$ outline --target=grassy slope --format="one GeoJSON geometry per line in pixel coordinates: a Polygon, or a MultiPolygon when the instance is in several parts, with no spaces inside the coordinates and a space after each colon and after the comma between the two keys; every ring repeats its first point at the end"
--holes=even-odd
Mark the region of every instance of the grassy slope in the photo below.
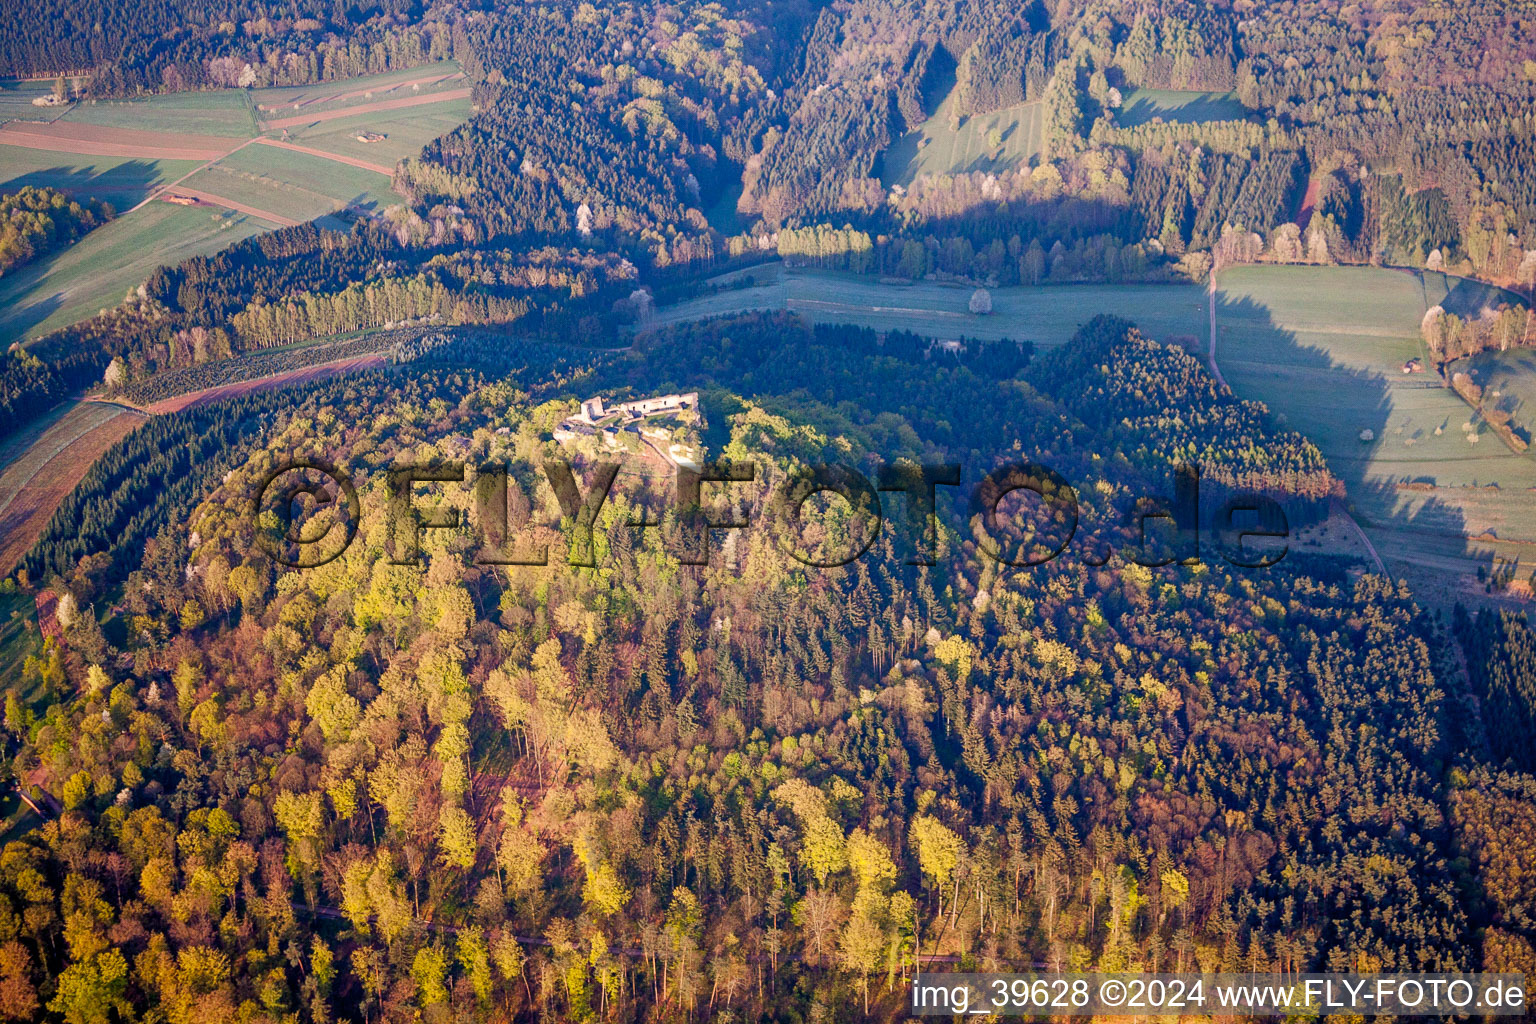
{"type": "MultiPolygon", "coordinates": [[[[276,225],[250,216],[152,203],[89,235],[70,249],[0,279],[0,343],[37,336],[114,305],[156,267],[215,250],[276,225]]],[[[384,176],[325,159],[268,147],[250,147],[188,180],[185,184],[294,219],[317,217],[352,203],[376,209],[398,202],[384,176]]],[[[85,103],[67,112],[68,121],[117,127],[238,136],[255,133],[254,104],[291,103],[316,95],[375,90],[374,100],[397,97],[383,92],[392,84],[457,72],[458,64],[450,62],[307,87],[255,91],[229,90],[159,96],[137,101],[85,103]]],[[[193,170],[197,163],[86,156],[0,146],[0,191],[28,184],[66,188],[110,201],[119,211],[129,209],[153,189],[193,170]]],[[[290,133],[293,142],[389,166],[468,119],[469,101],[451,102],[340,119],[290,133]],[[385,132],[390,138],[378,144],[359,143],[351,136],[361,130],[385,132]]],[[[16,86],[0,87],[0,116],[48,117],[57,112],[30,107],[30,97],[50,91],[48,84],[16,86]]],[[[317,111],[372,102],[361,95],[305,108],[317,111]]],[[[462,80],[423,87],[420,93],[463,86],[462,80]]],[[[420,94],[407,87],[398,96],[420,94]]]]}
{"type": "MultiPolygon", "coordinates": [[[[401,83],[454,74],[462,69],[456,61],[448,60],[432,64],[371,75],[301,86],[281,87],[253,90],[250,97],[257,106],[268,108],[311,100],[322,100],[326,97],[362,90],[375,92],[373,99],[386,99],[439,89],[462,87],[463,81],[444,82],[414,90],[407,88],[396,92],[387,90],[401,83]]],[[[315,102],[303,109],[318,110],[335,109],[337,103],[315,102]]],[[[353,97],[341,102],[348,106],[371,101],[367,97],[353,97]]],[[[296,111],[269,111],[269,116],[288,116],[296,111]]]]}
{"type": "MultiPolygon", "coordinates": [[[[1369,521],[1381,528],[1378,544],[1431,531],[1446,534],[1458,553],[1469,547],[1454,538],[1488,532],[1507,540],[1536,542],[1536,457],[1511,453],[1454,393],[1439,386],[1432,374],[1402,375],[1403,361],[1423,354],[1418,325],[1427,306],[1439,303],[1454,311],[1474,312],[1491,299],[1512,297],[1484,286],[1443,277],[1372,268],[1242,267],[1220,275],[1218,360],[1225,376],[1238,395],[1264,401],[1288,425],[1308,435],[1319,445],[1369,521]],[[1471,422],[1477,443],[1469,443],[1462,425],[1471,422]],[[1429,490],[1399,488],[1402,483],[1430,484],[1429,490]],[[1373,431],[1372,442],[1358,440],[1364,429],[1373,431]]],[[[993,289],[994,315],[976,318],[965,311],[970,289],[925,282],[908,286],[883,284],[866,277],[770,265],[726,277],[749,277],[754,284],[662,308],[646,328],[749,309],[790,309],[818,321],[855,323],[880,329],[907,329],[940,337],[1025,338],[1043,345],[1062,344],[1090,315],[1113,312],[1137,321],[1152,337],[1208,336],[1202,290],[1186,285],[1065,286],[993,289]]],[[[1536,375],[1505,386],[1526,388],[1536,402],[1536,375]]],[[[1519,364],[1536,371],[1536,357],[1519,364]]]]}
{"type": "Polygon", "coordinates": [[[10,79],[0,81],[0,121],[14,119],[45,120],[53,118],[63,111],[61,107],[40,107],[33,104],[31,100],[52,94],[54,83],[45,81],[21,81],[10,79]]]}
{"type": "Polygon", "coordinates": [[[378,210],[401,201],[389,191],[390,179],[383,175],[320,157],[269,146],[250,146],[197,173],[184,183],[188,188],[201,189],[251,206],[298,220],[309,220],[353,203],[378,210]]]}
{"type": "Polygon", "coordinates": [[[34,337],[89,316],[121,302],[125,292],[143,282],[155,268],[196,255],[215,252],[244,237],[275,227],[271,224],[246,216],[155,202],[99,228],[68,249],[0,278],[0,341],[34,337]]]}
{"type": "Polygon", "coordinates": [[[1529,433],[1536,425],[1536,350],[1525,348],[1503,352],[1491,351],[1480,353],[1469,360],[1458,361],[1455,370],[1469,372],[1475,382],[1485,390],[1485,401],[1497,402],[1499,407],[1510,411],[1515,425],[1529,433]]]}
{"type": "Polygon", "coordinates": [[[353,116],[318,123],[312,126],[290,130],[289,140],[299,145],[391,167],[400,159],[416,156],[427,143],[464,123],[470,115],[470,100],[462,99],[429,105],[353,116]],[[354,136],[364,131],[384,134],[388,138],[376,143],[359,142],[354,136]]]}

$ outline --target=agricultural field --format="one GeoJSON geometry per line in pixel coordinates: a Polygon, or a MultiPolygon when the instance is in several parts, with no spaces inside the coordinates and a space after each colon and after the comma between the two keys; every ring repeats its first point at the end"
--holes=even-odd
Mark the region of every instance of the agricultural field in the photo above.
{"type": "Polygon", "coordinates": [[[284,117],[296,114],[332,110],[345,106],[396,99],[409,95],[419,95],[461,87],[463,83],[460,64],[449,60],[433,64],[347,79],[308,85],[251,90],[249,96],[258,115],[268,119],[284,117]]]}
{"type": "Polygon", "coordinates": [[[156,267],[222,248],[248,235],[329,215],[350,205],[376,212],[399,201],[389,188],[394,164],[469,118],[470,104],[458,64],[453,62],[293,89],[229,90],[173,94],[140,100],[85,102],[65,110],[31,107],[30,97],[49,92],[51,83],[23,83],[0,88],[0,118],[23,118],[0,127],[0,189],[49,186],[110,202],[121,216],[69,248],[0,281],[0,342],[32,338],[116,304],[156,267]],[[197,201],[192,207],[148,201],[161,191],[197,201]],[[384,137],[373,143],[357,141],[366,132],[384,137]]]}
{"type": "Polygon", "coordinates": [[[89,100],[76,104],[61,120],[66,123],[154,131],[237,137],[247,137],[257,132],[255,113],[249,93],[244,90],[220,90],[216,91],[174,93],[137,100],[89,100]]]}
{"type": "Polygon", "coordinates": [[[67,249],[0,278],[0,343],[33,338],[121,303],[126,292],[143,282],[155,268],[193,256],[215,252],[243,238],[278,226],[250,216],[216,208],[183,207],[156,201],[98,228],[67,249]]]}
{"type": "Polygon", "coordinates": [[[1043,151],[1043,105],[1038,101],[1019,104],[991,114],[962,118],[957,127],[952,127],[951,112],[957,100],[956,91],[951,91],[927,122],[898,140],[884,154],[881,181],[888,187],[895,184],[909,185],[919,177],[977,171],[994,172],[1027,163],[1043,151]],[[994,148],[988,138],[995,129],[1000,134],[1000,145],[994,148]]]}
{"type": "Polygon", "coordinates": [[[0,572],[9,573],[40,534],[56,508],[92,464],[115,443],[142,422],[142,414],[110,403],[78,402],[50,422],[27,447],[0,471],[0,572]]]}
{"type": "Polygon", "coordinates": [[[1420,322],[1427,307],[1440,303],[1452,312],[1474,312],[1497,295],[1493,289],[1440,275],[1369,268],[1245,267],[1226,270],[1219,276],[1217,361],[1234,392],[1265,402],[1287,425],[1306,434],[1320,447],[1367,523],[1387,532],[1415,531],[1456,537],[1489,535],[1511,541],[1536,541],[1536,458],[1510,451],[1459,396],[1443,386],[1432,372],[1403,374],[1404,362],[1427,355],[1420,339],[1420,322]]]}
{"type": "Polygon", "coordinates": [[[130,209],[157,188],[186,175],[200,165],[195,161],[166,159],[155,160],[132,157],[86,156],[0,144],[0,192],[14,192],[26,186],[55,188],[77,196],[93,197],[109,203],[120,213],[130,209]]]}
{"type": "Polygon", "coordinates": [[[1167,123],[1198,123],[1223,120],[1235,120],[1247,117],[1250,112],[1232,93],[1175,90],[1133,89],[1124,94],[1121,106],[1116,113],[1116,122],[1123,127],[1133,127],[1160,118],[1167,123]]]}
{"type": "Polygon", "coordinates": [[[427,143],[455,129],[469,118],[471,106],[469,98],[457,98],[420,106],[352,115],[289,129],[289,140],[298,145],[336,155],[380,165],[392,169],[399,160],[416,156],[427,143]],[[362,142],[355,136],[365,132],[383,135],[383,139],[373,142],[362,142]]]}
{"type": "Polygon", "coordinates": [[[1487,351],[1452,364],[1453,372],[1466,372],[1484,392],[1484,405],[1492,403],[1499,409],[1509,412],[1515,429],[1530,441],[1536,428],[1536,349],[1516,348],[1504,352],[1487,351]]]}
{"type": "Polygon", "coordinates": [[[375,171],[362,169],[327,158],[268,145],[247,146],[188,178],[181,186],[228,199],[255,210],[268,211],[282,218],[300,222],[329,214],[349,205],[378,211],[401,200],[390,191],[390,178],[375,171]]]}
{"type": "Polygon", "coordinates": [[[64,107],[40,107],[33,104],[34,99],[50,95],[53,91],[53,83],[48,81],[20,81],[11,79],[0,81],[0,122],[14,118],[35,119],[52,119],[63,111],[64,107]]]}
{"type": "Polygon", "coordinates": [[[932,282],[893,284],[851,274],[788,267],[780,263],[754,268],[744,274],[754,282],[750,287],[728,289],[657,310],[643,325],[643,329],[752,309],[782,309],[799,313],[817,322],[853,323],[879,330],[906,330],[944,339],[960,338],[1029,340],[1042,347],[1066,342],[1082,323],[1101,311],[1135,319],[1149,336],[1164,340],[1205,335],[1207,319],[1203,290],[1193,285],[1064,285],[991,289],[994,313],[983,317],[968,312],[971,288],[932,282]]]}
{"type": "MultiPolygon", "coordinates": [[[[1495,301],[1515,301],[1509,292],[1441,275],[1360,267],[1235,267],[1219,275],[1217,363],[1236,394],[1266,402],[1282,423],[1313,438],[1343,481],[1370,534],[1388,558],[1415,557],[1433,547],[1410,538],[1440,538],[1440,559],[1467,572],[1470,558],[1485,563],[1536,540],[1536,458],[1510,451],[1467,405],[1431,373],[1403,374],[1403,363],[1426,354],[1419,339],[1420,320],[1431,304],[1466,316],[1495,301]]],[[[938,283],[891,284],[853,275],[772,264],[723,276],[714,283],[753,282],[657,310],[640,329],[750,309],[786,309],[816,321],[854,323],[881,330],[904,329],[943,338],[1028,339],[1043,347],[1066,342],[1086,318],[1103,311],[1133,319],[1152,337],[1205,347],[1209,326],[1204,290],[1190,285],[1077,285],[991,289],[995,313],[982,318],[966,311],[970,289],[938,283]]],[[[1536,357],[1511,352],[1501,385],[1513,394],[1536,401],[1536,357]]]]}

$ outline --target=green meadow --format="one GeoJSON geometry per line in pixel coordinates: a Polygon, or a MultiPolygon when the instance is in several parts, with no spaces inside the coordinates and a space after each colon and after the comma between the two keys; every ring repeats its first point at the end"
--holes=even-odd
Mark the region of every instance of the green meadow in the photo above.
{"type": "Polygon", "coordinates": [[[300,221],[310,220],[353,204],[376,210],[401,202],[390,190],[389,177],[318,156],[262,145],[253,144],[196,173],[183,184],[188,188],[202,190],[249,206],[300,221]]]}
{"type": "Polygon", "coordinates": [[[773,264],[743,274],[755,283],[745,288],[730,288],[655,311],[643,328],[756,309],[791,310],[818,322],[852,323],[882,331],[905,330],[943,339],[960,338],[1029,340],[1043,346],[1062,344],[1096,313],[1110,313],[1136,320],[1150,336],[1165,340],[1183,336],[1203,336],[1207,320],[1203,289],[1190,285],[1070,285],[991,288],[994,313],[982,317],[968,311],[972,288],[933,282],[890,284],[869,277],[773,264]]]}
{"type": "Polygon", "coordinates": [[[33,338],[121,303],[126,292],[143,282],[155,268],[194,256],[210,254],[242,238],[276,226],[249,216],[210,208],[185,207],[155,201],[97,229],[66,250],[0,278],[0,341],[33,338]]]}
{"type": "Polygon", "coordinates": [[[69,122],[117,128],[234,137],[246,137],[256,133],[256,126],[250,95],[244,90],[233,89],[212,91],[175,93],[134,100],[89,100],[76,105],[63,119],[69,122]]]}
{"type": "Polygon", "coordinates": [[[249,94],[252,102],[266,118],[280,118],[306,112],[319,112],[354,105],[397,98],[464,86],[463,80],[444,81],[427,85],[399,87],[404,83],[451,75],[460,71],[462,67],[455,61],[449,60],[426,65],[364,76],[305,85],[251,90],[249,94]],[[328,99],[346,93],[362,93],[337,101],[328,99]],[[290,109],[297,103],[307,104],[299,110],[290,109]]]}
{"type": "Polygon", "coordinates": [[[1306,434],[1319,446],[1368,521],[1378,526],[1473,535],[1488,533],[1507,539],[1536,540],[1535,458],[1508,449],[1476,413],[1432,373],[1403,373],[1406,361],[1428,356],[1420,339],[1420,323],[1428,306],[1440,304],[1453,311],[1475,311],[1499,295],[1496,289],[1443,276],[1377,268],[1243,267],[1223,271],[1218,282],[1218,364],[1235,393],[1265,402],[1285,424],[1306,434]]]}
{"type": "MultiPolygon", "coordinates": [[[[1369,526],[1458,537],[1488,534],[1508,540],[1536,540],[1536,458],[1509,450],[1473,410],[1431,372],[1404,374],[1406,361],[1426,356],[1419,334],[1423,312],[1436,303],[1465,316],[1515,296],[1491,287],[1435,274],[1375,268],[1252,266],[1224,270],[1218,279],[1218,364],[1236,395],[1265,402],[1280,422],[1309,436],[1322,450],[1369,526]]],[[[908,330],[940,338],[1027,339],[1045,347],[1066,342],[1083,322],[1102,311],[1132,319],[1152,338],[1181,341],[1203,353],[1210,333],[1205,290],[1192,285],[1074,285],[991,289],[994,313],[982,317],[967,312],[971,288],[933,282],[895,284],[843,273],[773,264],[722,276],[717,285],[749,283],[659,309],[640,329],[754,309],[791,310],[814,321],[852,323],[880,330],[908,330]]],[[[1495,383],[1525,410],[1536,409],[1536,356],[1519,352],[1479,358],[1500,371],[1495,383]]]]}
{"type": "MultiPolygon", "coordinates": [[[[157,267],[218,250],[242,238],[278,227],[278,223],[212,206],[182,207],[156,201],[126,213],[157,189],[196,171],[183,185],[298,222],[323,217],[354,204],[374,212],[399,202],[386,175],[315,155],[252,144],[201,170],[197,161],[92,156],[0,145],[0,190],[50,186],[111,203],[121,216],[68,248],[0,279],[0,342],[33,338],[116,305],[157,267]]],[[[293,104],[315,96],[356,95],[303,108],[319,112],[461,87],[463,80],[413,87],[393,88],[418,79],[455,74],[460,66],[451,62],[292,89],[211,91],[78,104],[63,114],[72,123],[180,134],[195,133],[248,138],[258,132],[257,104],[293,104]]],[[[292,143],[389,168],[469,118],[470,101],[461,99],[394,110],[356,114],[289,131],[292,143]],[[387,136],[371,145],[353,137],[363,131],[387,136]]],[[[31,106],[30,98],[51,92],[51,83],[0,83],[0,117],[52,118],[61,112],[31,106]]]]}
{"type": "Polygon", "coordinates": [[[197,162],[184,160],[149,160],[127,157],[92,156],[39,150],[16,146],[0,145],[0,192],[14,192],[25,186],[57,188],[75,195],[96,198],[109,203],[119,212],[130,209],[157,187],[180,178],[198,166],[197,162]]]}
{"type": "Polygon", "coordinates": [[[40,107],[33,104],[32,100],[50,95],[53,91],[53,83],[48,81],[20,81],[13,79],[0,80],[0,122],[15,119],[38,120],[48,120],[57,116],[63,109],[55,107],[40,107]]]}
{"type": "Polygon", "coordinates": [[[996,172],[1027,163],[1043,150],[1043,105],[1038,102],[1022,103],[990,114],[961,118],[957,125],[952,123],[951,113],[958,98],[953,90],[924,125],[898,139],[884,154],[880,177],[887,187],[896,184],[909,185],[919,177],[945,175],[975,171],[996,172]],[[991,134],[995,130],[998,134],[998,145],[993,146],[991,134]]]}
{"type": "Polygon", "coordinates": [[[399,160],[416,156],[431,141],[455,129],[469,119],[471,105],[469,99],[456,99],[427,105],[353,115],[290,130],[289,141],[311,148],[392,168],[399,160]],[[361,142],[354,136],[364,132],[383,134],[386,138],[375,142],[361,142]]]}

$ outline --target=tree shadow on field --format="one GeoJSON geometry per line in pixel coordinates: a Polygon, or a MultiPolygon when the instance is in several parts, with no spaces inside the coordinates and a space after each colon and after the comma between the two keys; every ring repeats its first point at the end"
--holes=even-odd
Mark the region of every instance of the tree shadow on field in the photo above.
{"type": "MultiPolygon", "coordinates": [[[[0,346],[7,347],[14,342],[23,340],[28,331],[49,317],[63,305],[63,294],[58,292],[19,308],[12,297],[12,288],[0,289],[0,346]]],[[[14,280],[7,280],[5,284],[26,284],[19,274],[34,270],[33,281],[40,273],[47,261],[21,269],[14,280]]]]}
{"type": "Polygon", "coordinates": [[[1487,310],[1496,308],[1499,304],[1524,305],[1524,301],[1518,294],[1491,284],[1436,272],[1414,273],[1423,284],[1432,277],[1441,281],[1446,291],[1445,297],[1438,303],[1446,312],[1466,319],[1479,317],[1487,310]]]}
{"type": "Polygon", "coordinates": [[[343,210],[355,210],[371,215],[381,213],[380,203],[368,193],[359,193],[346,203],[343,210]]]}
{"type": "MultiPolygon", "coordinates": [[[[1476,590],[1479,568],[1489,573],[1507,572],[1486,542],[1499,536],[1499,528],[1489,525],[1486,499],[1517,503],[1527,493],[1536,513],[1536,493],[1500,488],[1498,476],[1516,457],[1434,373],[1401,373],[1394,365],[1397,353],[1382,351],[1377,368],[1346,364],[1326,348],[1308,342],[1277,320],[1271,308],[1253,299],[1219,292],[1216,363],[1236,397],[1265,403],[1276,425],[1306,435],[1322,452],[1330,470],[1345,485],[1347,509],[1367,532],[1394,577],[1411,565],[1415,581],[1438,580],[1454,595],[1476,590]],[[1438,468],[1473,470],[1466,486],[1443,483],[1438,468]],[[1428,390],[1448,399],[1422,411],[1428,390]],[[1479,445],[1474,449],[1464,435],[1464,425],[1472,422],[1479,445]],[[1477,474],[1486,463],[1486,478],[1477,474]]],[[[1479,301],[1470,282],[1465,290],[1453,285],[1451,302],[1479,301]]],[[[1422,594],[1420,598],[1436,604],[1436,594],[1422,594]]]]}
{"type": "Polygon", "coordinates": [[[1208,95],[1175,104],[1166,104],[1157,98],[1143,94],[1131,96],[1130,101],[1122,107],[1117,116],[1117,122],[1124,127],[1136,127],[1157,118],[1169,124],[1190,124],[1229,120],[1245,119],[1250,113],[1233,98],[1219,95],[1208,95]]]}
{"type": "Polygon", "coordinates": [[[95,166],[57,166],[19,174],[0,183],[0,192],[11,193],[28,186],[39,188],[48,187],[68,194],[74,198],[94,198],[111,204],[116,212],[122,213],[148,195],[160,182],[160,168],[155,161],[131,160],[99,169],[95,166]]]}

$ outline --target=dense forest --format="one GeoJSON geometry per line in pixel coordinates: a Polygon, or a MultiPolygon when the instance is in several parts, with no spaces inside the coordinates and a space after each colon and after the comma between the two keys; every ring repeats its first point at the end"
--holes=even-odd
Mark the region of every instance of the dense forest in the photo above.
{"type": "MultiPolygon", "coordinates": [[[[916,337],[748,315],[658,332],[618,356],[464,340],[423,346],[413,362],[375,373],[162,418],[124,441],[78,492],[87,507],[56,520],[30,569],[55,581],[64,631],[25,666],[40,702],[6,706],[17,776],[55,798],[58,818],[3,849],[0,912],[10,1014],[88,1021],[211,1012],[264,1019],[684,1019],[698,1014],[808,1018],[896,1013],[903,979],[930,956],[978,968],[1535,970],[1524,846],[1536,784],[1451,709],[1479,698],[1489,735],[1532,707],[1532,687],[1488,672],[1528,639],[1513,620],[1438,622],[1386,581],[1304,561],[1242,571],[1209,551],[1199,564],[1146,568],[1127,557],[1115,528],[1139,495],[1166,492],[1171,464],[1195,451],[1201,470],[1296,502],[1330,486],[1314,450],[1212,385],[1198,362],[1105,318],[1048,358],[1007,343],[948,352],[916,337]],[[910,564],[912,536],[883,530],[866,556],[839,569],[807,570],[765,529],[717,532],[708,568],[680,565],[666,465],[628,464],[594,521],[595,567],[569,566],[558,501],[539,482],[552,455],[589,480],[601,451],[548,439],[577,396],[657,393],[686,383],[705,392],[707,445],[758,476],[706,499],[712,520],[762,522],[775,482],[828,457],[868,473],[900,457],[991,470],[1018,444],[1073,483],[1089,545],[1030,569],[1000,565],[967,501],[941,499],[928,564],[910,564]],[[265,555],[253,532],[282,527],[247,510],[262,478],[288,458],[332,458],[353,474],[361,497],[355,542],[324,568],[285,572],[265,555]],[[392,563],[386,469],[402,458],[506,468],[511,504],[498,513],[477,488],[446,483],[414,499],[424,521],[454,509],[457,526],[421,530],[418,561],[392,563]],[[487,544],[549,545],[546,567],[494,565],[487,544]],[[154,489],[176,458],[196,466],[184,496],[154,489]],[[1453,632],[1475,652],[1467,680],[1441,654],[1453,632]],[[1248,463],[1252,449],[1291,454],[1268,468],[1248,463]],[[528,536],[490,538],[498,521],[528,536]]],[[[847,520],[831,505],[821,541],[845,544],[847,520]]]]}
{"type": "Polygon", "coordinates": [[[300,2],[277,9],[264,3],[196,0],[157,0],[130,8],[101,0],[42,0],[17,9],[0,28],[0,64],[7,76],[36,77],[64,74],[83,77],[89,95],[102,97],[203,88],[296,85],[414,66],[452,55],[454,30],[446,20],[421,17],[421,5],[391,0],[364,8],[337,2],[300,2]]]}

